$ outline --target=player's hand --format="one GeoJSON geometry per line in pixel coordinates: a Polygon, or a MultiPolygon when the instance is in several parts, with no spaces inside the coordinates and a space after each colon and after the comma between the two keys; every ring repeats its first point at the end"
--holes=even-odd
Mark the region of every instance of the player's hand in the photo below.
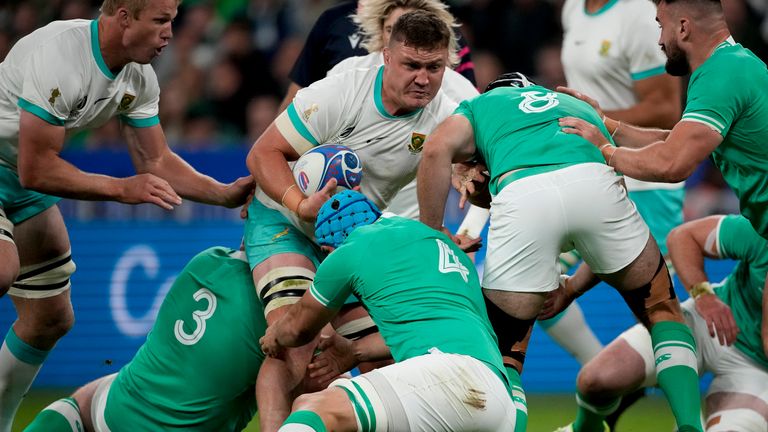
{"type": "Polygon", "coordinates": [[[574,117],[565,117],[559,119],[559,125],[564,133],[579,135],[597,147],[600,148],[606,144],[610,144],[609,140],[603,134],[596,126],[582,119],[574,117]]]}
{"type": "Polygon", "coordinates": [[[182,203],[182,199],[174,190],[166,180],[152,174],[145,173],[122,179],[121,184],[121,188],[117,200],[123,203],[132,204],[151,203],[167,210],[171,210],[182,203]]]}
{"type": "Polygon", "coordinates": [[[458,234],[453,236],[452,237],[453,241],[458,245],[460,249],[469,255],[472,254],[470,257],[474,264],[474,253],[482,247],[482,237],[474,238],[464,234],[458,234]]]}
{"type": "Polygon", "coordinates": [[[321,336],[317,349],[322,351],[314,357],[308,367],[308,376],[318,384],[324,388],[342,374],[350,370],[356,366],[358,362],[354,353],[354,346],[352,341],[334,332],[333,334],[321,336]]]}
{"type": "Polygon", "coordinates": [[[276,330],[277,325],[268,326],[264,336],[259,339],[260,346],[265,355],[275,358],[281,358],[284,352],[285,348],[278,343],[277,338],[276,330]]]}
{"type": "Polygon", "coordinates": [[[556,91],[567,94],[585,102],[589,104],[593,108],[597,111],[601,118],[605,119],[605,115],[600,107],[598,102],[594,99],[574,89],[567,87],[561,86],[556,87],[556,91]]]}
{"type": "Polygon", "coordinates": [[[488,170],[484,165],[477,163],[472,164],[466,163],[457,163],[453,165],[451,180],[453,186],[461,195],[459,203],[459,207],[463,209],[469,198],[479,193],[481,185],[487,187],[486,183],[487,179],[483,172],[488,170]]]}
{"type": "Polygon", "coordinates": [[[561,276],[559,287],[550,292],[547,297],[541,311],[536,319],[543,320],[552,318],[567,308],[572,302],[577,297],[567,289],[567,285],[568,277],[561,276]]]}
{"type": "Polygon", "coordinates": [[[723,302],[714,294],[699,295],[695,300],[695,308],[705,321],[711,338],[717,336],[720,344],[729,346],[735,343],[739,330],[736,324],[730,307],[723,302]]]}
{"type": "Polygon", "coordinates": [[[298,217],[307,222],[314,222],[321,207],[335,192],[338,183],[335,178],[331,178],[325,185],[325,186],[305,199],[300,202],[296,210],[298,217]]]}
{"type": "Polygon", "coordinates": [[[248,210],[255,196],[255,189],[252,189],[251,193],[248,196],[240,211],[240,217],[244,220],[248,218],[248,210]]]}
{"type": "MultiPolygon", "coordinates": [[[[249,204],[254,191],[255,182],[252,176],[246,176],[239,178],[233,182],[225,186],[221,199],[221,205],[228,208],[233,208],[249,204]]],[[[241,218],[244,212],[241,209],[241,218]]],[[[247,205],[245,209],[247,217],[247,205]]]]}

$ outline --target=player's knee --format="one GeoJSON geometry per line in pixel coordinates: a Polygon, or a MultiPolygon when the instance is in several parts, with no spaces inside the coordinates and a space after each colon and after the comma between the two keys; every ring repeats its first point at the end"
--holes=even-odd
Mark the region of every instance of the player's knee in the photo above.
{"type": "Polygon", "coordinates": [[[33,326],[39,337],[51,340],[57,340],[67,334],[74,325],[75,320],[73,311],[71,307],[62,307],[55,313],[48,314],[34,321],[33,326]]]}
{"type": "Polygon", "coordinates": [[[16,279],[18,275],[18,266],[14,266],[14,268],[5,268],[0,271],[0,297],[4,296],[11,288],[16,279]]]}
{"type": "Polygon", "coordinates": [[[293,404],[292,411],[311,411],[318,415],[329,430],[335,430],[336,426],[347,420],[346,417],[345,409],[349,402],[345,401],[346,397],[342,390],[338,388],[332,387],[320,392],[302,395],[295,399],[293,404]]]}
{"type": "Polygon", "coordinates": [[[659,254],[659,260],[653,278],[646,284],[634,289],[620,292],[625,301],[637,318],[649,329],[652,323],[671,320],[683,323],[683,319],[667,268],[663,259],[659,254]]]}
{"type": "Polygon", "coordinates": [[[613,390],[608,376],[604,372],[601,368],[595,367],[589,363],[580,370],[580,371],[577,377],[577,388],[584,396],[599,396],[613,390]]]}
{"type": "Polygon", "coordinates": [[[743,432],[763,432],[768,430],[768,422],[763,414],[757,412],[751,409],[735,409],[721,410],[709,415],[706,422],[706,432],[730,432],[734,431],[743,432]]]}

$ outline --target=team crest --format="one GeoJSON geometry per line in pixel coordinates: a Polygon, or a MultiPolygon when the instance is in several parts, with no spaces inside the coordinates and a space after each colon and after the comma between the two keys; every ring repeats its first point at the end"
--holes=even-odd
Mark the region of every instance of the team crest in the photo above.
{"type": "Polygon", "coordinates": [[[599,51],[599,55],[603,57],[607,56],[612,45],[610,40],[603,40],[599,51]]]}
{"type": "Polygon", "coordinates": [[[426,134],[424,134],[413,132],[411,138],[410,142],[408,146],[409,151],[413,154],[417,154],[422,151],[423,145],[426,139],[426,134]]]}
{"type": "Polygon", "coordinates": [[[118,107],[118,111],[126,111],[129,107],[136,97],[135,96],[128,93],[125,93],[122,98],[120,102],[118,107]]]}
{"type": "Polygon", "coordinates": [[[59,88],[55,88],[51,91],[51,95],[49,99],[48,100],[51,105],[54,105],[55,101],[61,94],[59,88]]]}
{"type": "Polygon", "coordinates": [[[303,112],[303,117],[305,121],[309,121],[310,118],[313,113],[317,112],[319,108],[317,104],[312,104],[312,106],[303,112]]]}

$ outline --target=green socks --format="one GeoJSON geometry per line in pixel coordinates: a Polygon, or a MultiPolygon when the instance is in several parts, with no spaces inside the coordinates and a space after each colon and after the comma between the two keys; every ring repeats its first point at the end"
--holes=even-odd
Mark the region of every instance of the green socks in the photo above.
{"type": "Polygon", "coordinates": [[[47,407],[36,416],[32,423],[27,426],[24,432],[83,432],[84,430],[78,404],[72,397],[58,400],[47,407]]]}
{"type": "Polygon", "coordinates": [[[513,402],[516,408],[516,418],[514,432],[525,432],[527,427],[528,414],[527,409],[527,403],[524,391],[521,382],[521,378],[517,370],[509,366],[505,366],[506,371],[509,379],[513,402]]]}
{"type": "Polygon", "coordinates": [[[277,432],[327,432],[326,428],[319,415],[311,411],[303,410],[291,413],[277,432]]]}
{"type": "Polygon", "coordinates": [[[598,404],[587,400],[586,396],[577,391],[576,398],[578,407],[577,416],[572,426],[574,432],[605,432],[604,419],[616,410],[620,406],[621,397],[605,403],[598,404]]]}

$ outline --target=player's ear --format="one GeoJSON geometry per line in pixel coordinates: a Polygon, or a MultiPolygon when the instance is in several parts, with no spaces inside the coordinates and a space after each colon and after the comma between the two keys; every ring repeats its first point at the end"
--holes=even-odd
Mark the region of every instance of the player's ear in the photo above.
{"type": "Polygon", "coordinates": [[[390,64],[391,60],[391,53],[388,47],[385,46],[382,51],[384,60],[384,64],[388,66],[390,64]]]}
{"type": "Polygon", "coordinates": [[[119,23],[121,28],[125,28],[128,27],[130,21],[131,15],[130,11],[124,7],[120,7],[115,14],[119,23]]]}

